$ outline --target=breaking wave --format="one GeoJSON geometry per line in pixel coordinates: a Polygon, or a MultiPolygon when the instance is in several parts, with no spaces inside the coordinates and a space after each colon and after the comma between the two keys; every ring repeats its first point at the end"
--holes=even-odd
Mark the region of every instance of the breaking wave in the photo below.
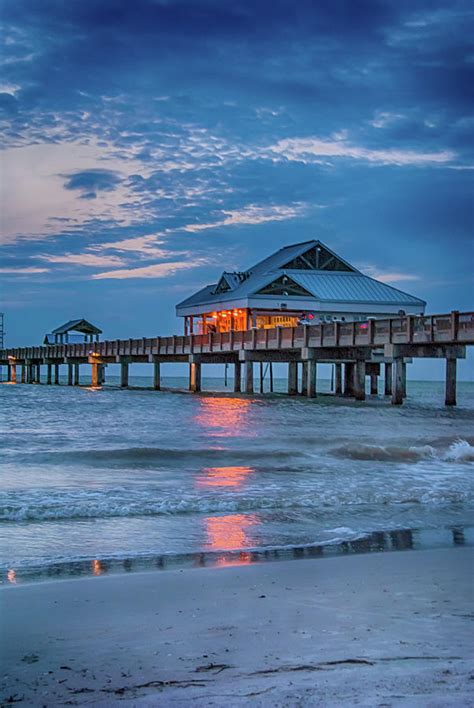
{"type": "Polygon", "coordinates": [[[447,462],[458,462],[462,463],[474,461],[474,447],[462,438],[452,443],[447,449],[441,450],[431,445],[403,447],[402,446],[355,444],[344,445],[334,450],[332,454],[341,458],[365,461],[410,462],[416,462],[429,459],[447,462]]]}

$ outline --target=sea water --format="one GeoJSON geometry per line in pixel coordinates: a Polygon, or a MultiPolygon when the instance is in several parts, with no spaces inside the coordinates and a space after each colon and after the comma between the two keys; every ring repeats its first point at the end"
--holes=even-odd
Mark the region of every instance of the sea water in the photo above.
{"type": "MultiPolygon", "coordinates": [[[[131,390],[120,390],[112,376],[102,391],[83,387],[1,384],[0,388],[2,414],[0,496],[0,570],[2,582],[150,568],[210,564],[247,563],[256,560],[344,552],[474,543],[474,383],[459,383],[457,408],[444,408],[442,383],[411,382],[404,406],[393,406],[381,395],[359,402],[321,394],[316,400],[278,394],[249,396],[232,394],[221,381],[204,380],[204,389],[221,389],[224,394],[195,394],[146,390],[150,379],[130,378],[131,390]]],[[[184,389],[186,380],[170,379],[162,385],[184,389]]],[[[282,392],[286,382],[277,380],[274,387],[282,392]]],[[[328,393],[329,380],[317,384],[328,393]]]]}

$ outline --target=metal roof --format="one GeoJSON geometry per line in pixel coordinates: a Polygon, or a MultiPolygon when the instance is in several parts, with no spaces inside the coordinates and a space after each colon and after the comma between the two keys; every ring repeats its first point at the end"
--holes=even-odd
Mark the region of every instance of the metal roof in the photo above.
{"type": "Polygon", "coordinates": [[[363,274],[318,240],[313,240],[291,245],[281,249],[247,270],[248,277],[229,291],[216,293],[217,284],[208,285],[177,305],[178,314],[181,309],[205,305],[209,311],[218,305],[252,297],[257,297],[269,301],[281,301],[281,295],[255,295],[261,289],[285,273],[311,293],[316,301],[359,304],[419,305],[423,307],[426,303],[422,300],[363,274]],[[284,269],[285,265],[314,246],[320,245],[337,258],[352,268],[354,272],[338,271],[284,269]]]}
{"type": "Polygon", "coordinates": [[[101,334],[103,330],[101,330],[86,320],[84,319],[75,319],[68,322],[53,330],[51,334],[63,334],[70,331],[77,331],[90,334],[101,334]]]}
{"type": "Polygon", "coordinates": [[[426,304],[423,300],[392,287],[362,274],[348,273],[292,270],[283,271],[299,284],[314,295],[316,299],[323,301],[392,304],[426,304]]]}

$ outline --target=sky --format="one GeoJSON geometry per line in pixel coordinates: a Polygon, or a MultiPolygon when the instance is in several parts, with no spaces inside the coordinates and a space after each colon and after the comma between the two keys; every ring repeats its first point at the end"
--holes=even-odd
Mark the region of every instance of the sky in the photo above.
{"type": "Polygon", "coordinates": [[[317,238],[367,274],[427,300],[430,313],[473,309],[474,46],[474,8],[470,0],[297,0],[182,0],[1,0],[0,109],[2,127],[0,280],[7,346],[39,344],[45,333],[67,320],[84,317],[99,325],[109,338],[165,335],[183,330],[174,313],[175,304],[208,283],[216,282],[222,270],[243,270],[283,245],[317,238]]]}

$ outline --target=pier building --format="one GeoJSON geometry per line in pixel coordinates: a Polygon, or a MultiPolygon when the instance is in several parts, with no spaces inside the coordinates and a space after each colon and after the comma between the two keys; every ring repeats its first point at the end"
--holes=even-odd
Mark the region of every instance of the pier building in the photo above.
{"type": "Polygon", "coordinates": [[[78,343],[99,341],[99,335],[103,333],[99,328],[84,319],[76,319],[67,322],[54,330],[50,333],[45,335],[44,342],[45,345],[68,343],[78,343]]]}
{"type": "Polygon", "coordinates": [[[423,315],[427,304],[423,300],[364,274],[317,239],[284,247],[242,272],[223,272],[218,282],[205,287],[177,305],[176,310],[178,317],[184,318],[184,335],[215,332],[245,331],[251,329],[271,329],[277,327],[293,327],[303,322],[314,324],[336,322],[354,322],[408,315],[423,315]]]}

